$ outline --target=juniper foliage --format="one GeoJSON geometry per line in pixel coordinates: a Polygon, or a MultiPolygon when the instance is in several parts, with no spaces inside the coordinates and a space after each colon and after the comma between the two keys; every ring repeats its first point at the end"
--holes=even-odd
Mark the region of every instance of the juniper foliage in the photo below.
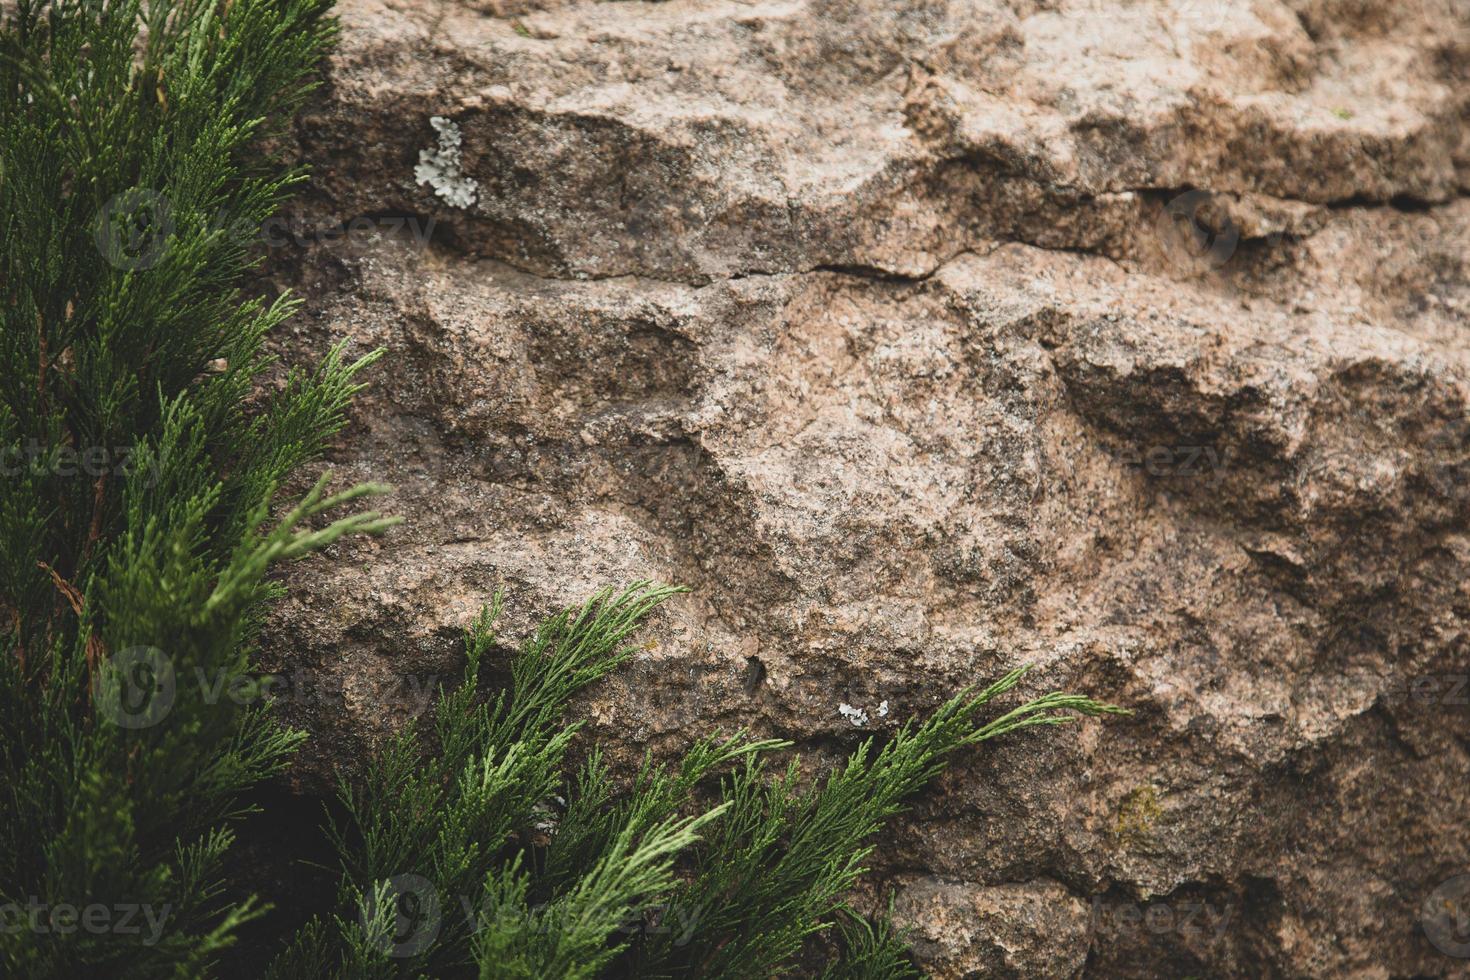
{"type": "Polygon", "coordinates": [[[201,977],[260,905],[228,898],[219,871],[242,789],[279,770],[301,737],[274,724],[263,707],[207,702],[198,683],[245,675],[263,605],[275,591],[266,569],[352,532],[381,530],[388,522],[369,511],[322,523],[377,488],[329,494],[321,482],[279,520],[270,519],[283,482],[337,430],[367,358],[351,361],[336,347],[315,371],[292,373],[265,403],[250,408],[249,396],[269,364],[262,338],[293,311],[292,300],[244,300],[237,288],[256,256],[252,236],[300,178],[253,149],[307,94],[310,73],[334,34],[326,0],[59,0],[5,4],[0,49],[0,414],[0,907],[25,910],[26,921],[0,930],[0,972],[12,977],[201,977]]]}
{"type": "Polygon", "coordinates": [[[837,925],[843,959],[826,969],[826,977],[905,977],[914,974],[902,941],[889,925],[859,919],[843,904],[883,823],[942,768],[953,751],[1016,730],[1118,711],[1084,697],[1053,692],[982,723],[977,717],[984,705],[1015,687],[1026,671],[1017,669],[981,692],[962,691],[920,725],[906,724],[880,746],[870,737],[837,769],[814,781],[804,780],[799,758],[773,773],[767,760],[790,743],[735,735],[699,739],[675,767],[646,762],[620,795],[595,748],[569,781],[559,778],[575,724],[561,718],[569,697],[616,666],[628,654],[622,643],[645,615],[676,590],[639,583],[617,596],[608,591],[548,621],[511,661],[511,687],[486,697],[478,681],[501,604],[488,605],[466,634],[466,670],[457,688],[441,691],[431,732],[404,731],[369,767],[365,784],[342,783],[340,796],[347,819],[330,830],[343,867],[338,915],[309,923],[270,973],[273,980],[306,980],[310,977],[472,977],[529,980],[541,977],[747,977],[791,974],[809,937],[837,925]]]}

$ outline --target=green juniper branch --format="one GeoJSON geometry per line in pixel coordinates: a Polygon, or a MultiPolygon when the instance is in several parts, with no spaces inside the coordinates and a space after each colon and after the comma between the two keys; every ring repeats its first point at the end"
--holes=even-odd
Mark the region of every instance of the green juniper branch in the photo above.
{"type": "Polygon", "coordinates": [[[350,533],[381,531],[392,522],[368,511],[311,527],[381,489],[370,485],[329,496],[322,481],[278,521],[271,518],[281,487],[342,426],[344,409],[376,354],[350,361],[335,347],[315,372],[296,371],[260,411],[247,411],[247,400],[269,363],[263,338],[296,308],[287,296],[269,304],[243,298],[238,287],[256,260],[255,233],[303,176],[262,156],[257,141],[287,119],[314,85],[309,77],[335,34],[327,0],[19,1],[0,14],[0,271],[0,623],[0,908],[37,909],[21,928],[0,929],[0,973],[14,977],[202,977],[261,907],[220,878],[243,790],[281,770],[302,737],[275,724],[264,707],[208,702],[194,680],[245,675],[265,601],[277,592],[266,570],[350,533]],[[67,909],[104,911],[105,928],[67,926],[67,909]],[[156,924],[142,931],[122,926],[123,917],[156,924]]]}
{"type": "Polygon", "coordinates": [[[634,974],[641,976],[736,977],[777,975],[796,956],[807,936],[827,928],[843,897],[861,874],[876,831],[941,770],[953,751],[1023,727],[1064,724],[1081,715],[1115,714],[1121,710],[1081,696],[1055,693],[1030,701],[984,725],[975,718],[981,708],[1017,685],[1028,670],[1019,667],[977,694],[965,690],[940,707],[923,725],[905,724],[879,750],[873,737],[861,743],[846,762],[813,789],[802,790],[798,759],[773,779],[761,758],[752,757],[722,785],[731,812],[696,851],[689,879],[670,897],[670,904],[698,918],[699,928],[690,941],[675,943],[668,934],[654,936],[638,950],[634,974]],[[1058,713],[1066,708],[1080,715],[1058,713]]]}
{"type": "Polygon", "coordinates": [[[339,915],[310,922],[272,969],[273,980],[305,980],[309,977],[726,977],[775,976],[791,973],[807,938],[836,924],[844,958],[827,976],[906,977],[913,973],[901,938],[889,925],[855,918],[843,904],[882,825],[934,776],[956,750],[1009,732],[1120,711],[1080,696],[1052,692],[984,722],[979,711],[1023,680],[1025,668],[1012,671],[982,691],[962,691],[921,724],[907,723],[881,745],[869,737],[840,768],[805,788],[797,758],[773,774],[766,757],[791,743],[735,736],[699,738],[673,768],[646,759],[626,791],[620,794],[595,747],[570,781],[561,778],[563,760],[578,726],[561,718],[570,696],[610,671],[626,655],[621,645],[642,618],[676,591],[639,583],[617,596],[608,591],[547,621],[511,661],[512,687],[487,698],[478,686],[483,657],[492,647],[500,599],[485,608],[466,633],[466,669],[459,687],[441,692],[432,727],[440,752],[429,752],[415,729],[404,730],[376,757],[360,787],[344,780],[339,794],[348,820],[329,826],[343,868],[339,915]]]}

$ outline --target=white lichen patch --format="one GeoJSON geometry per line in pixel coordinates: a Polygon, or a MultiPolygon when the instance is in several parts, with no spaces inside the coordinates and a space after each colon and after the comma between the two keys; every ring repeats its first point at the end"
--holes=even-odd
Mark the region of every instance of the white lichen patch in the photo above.
{"type": "MultiPolygon", "coordinates": [[[[864,709],[842,702],[838,707],[838,712],[854,726],[860,728],[866,726],[871,720],[869,713],[864,709]]],[[[882,718],[887,716],[890,710],[889,701],[885,699],[879,705],[876,710],[877,717],[882,718]]]]}
{"type": "Polygon", "coordinates": [[[474,204],[477,196],[478,182],[462,173],[462,135],[458,125],[448,117],[434,116],[429,120],[438,135],[438,146],[421,150],[415,172],[415,178],[418,185],[431,185],[436,195],[452,206],[466,208],[474,204]]]}

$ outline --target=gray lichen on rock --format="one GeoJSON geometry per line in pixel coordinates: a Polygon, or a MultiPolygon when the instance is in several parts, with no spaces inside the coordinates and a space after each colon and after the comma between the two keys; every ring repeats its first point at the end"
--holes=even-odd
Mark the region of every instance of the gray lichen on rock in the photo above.
{"type": "Polygon", "coordinates": [[[441,116],[432,116],[430,122],[437,134],[437,146],[419,150],[419,162],[415,168],[415,179],[418,184],[432,187],[436,195],[452,206],[463,209],[475,204],[478,185],[477,180],[465,176],[462,171],[462,134],[458,125],[451,119],[441,116]]]}

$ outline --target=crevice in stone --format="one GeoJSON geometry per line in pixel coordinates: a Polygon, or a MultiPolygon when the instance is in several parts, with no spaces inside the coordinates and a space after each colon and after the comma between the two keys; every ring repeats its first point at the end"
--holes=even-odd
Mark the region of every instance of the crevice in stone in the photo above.
{"type": "Polygon", "coordinates": [[[951,259],[939,263],[927,271],[916,275],[900,273],[878,267],[859,264],[820,264],[812,267],[802,274],[824,272],[848,276],[878,282],[898,284],[917,284],[929,280],[951,259]]]}
{"type": "MultiPolygon", "coordinates": [[[[790,269],[750,268],[672,275],[651,270],[628,269],[605,273],[578,272],[559,274],[527,268],[510,255],[477,255],[472,248],[473,235],[467,235],[460,221],[443,220],[440,215],[400,209],[377,212],[365,212],[336,225],[332,234],[345,234],[355,220],[381,221],[399,219],[431,226],[425,244],[472,262],[483,260],[497,261],[521,273],[547,282],[568,283],[613,281],[625,279],[700,289],[721,282],[749,279],[790,277],[825,272],[896,284],[918,284],[927,281],[953,261],[965,255],[990,251],[990,244],[1020,244],[1041,250],[1107,259],[1127,274],[1148,275],[1147,270],[1131,270],[1098,246],[1045,244],[1018,235],[1004,235],[960,248],[919,273],[907,273],[859,262],[823,261],[790,269]]],[[[1363,195],[1321,202],[1264,195],[1253,195],[1284,207],[1303,206],[1335,211],[1388,209],[1403,214],[1430,214],[1470,196],[1468,191],[1438,202],[1403,192],[1385,200],[1363,195]]],[[[1135,186],[1100,192],[1107,195],[1134,194],[1153,202],[1167,201],[1194,191],[1225,199],[1247,193],[1193,185],[1171,186],[1135,186]]],[[[1098,202],[1099,193],[1062,185],[1047,185],[1047,192],[1078,195],[1072,205],[1098,202]]],[[[1312,235],[1283,231],[1275,234],[1242,236],[1242,241],[1266,240],[1278,237],[1304,241],[1312,235]]]]}

